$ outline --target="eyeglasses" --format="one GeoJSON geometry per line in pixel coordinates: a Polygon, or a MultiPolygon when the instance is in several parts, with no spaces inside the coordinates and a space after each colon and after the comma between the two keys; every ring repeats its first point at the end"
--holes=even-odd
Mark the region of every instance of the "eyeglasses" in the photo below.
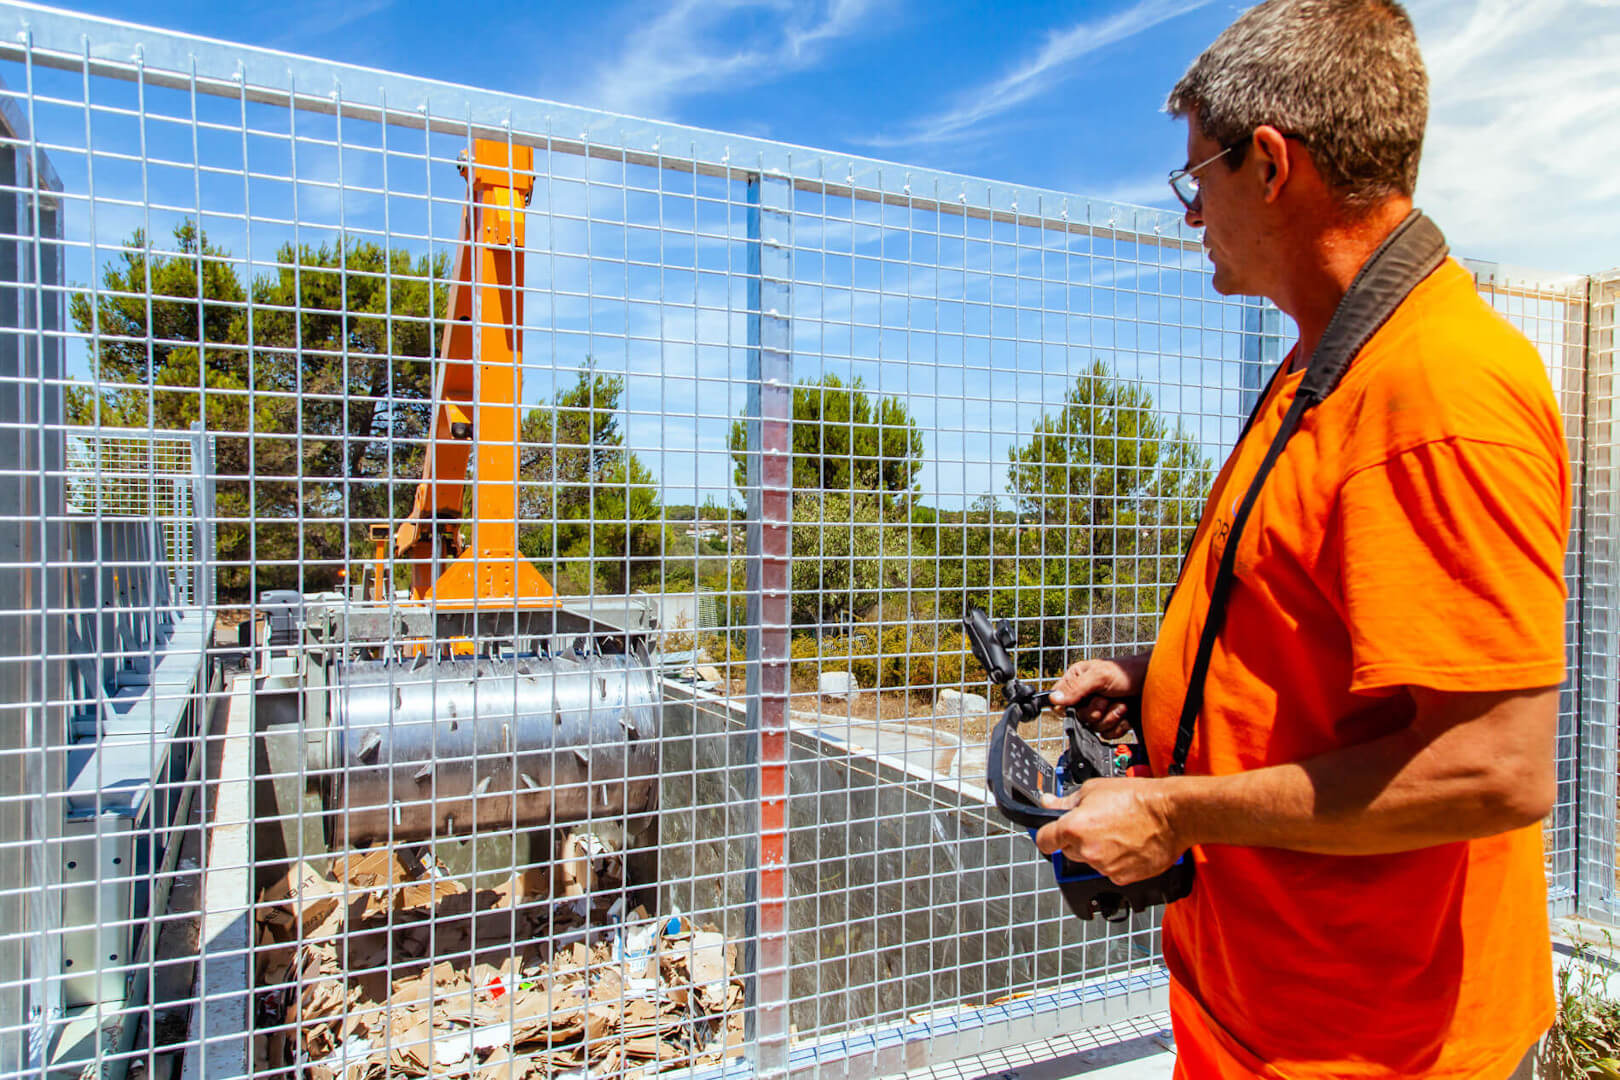
{"type": "Polygon", "coordinates": [[[1168,182],[1175,195],[1189,212],[1197,209],[1200,195],[1200,183],[1197,174],[1209,165],[1246,143],[1246,139],[1228,145],[1214,155],[1195,165],[1175,170],[1169,173],[1168,182]]]}
{"type": "MultiPolygon", "coordinates": [[[[1235,150],[1246,146],[1253,133],[1228,145],[1216,154],[1197,164],[1170,172],[1168,182],[1173,192],[1188,211],[1199,209],[1200,183],[1197,174],[1209,165],[1235,150]]],[[[1279,132],[1285,140],[1301,140],[1303,145],[1309,145],[1301,135],[1286,132],[1279,132]]]]}

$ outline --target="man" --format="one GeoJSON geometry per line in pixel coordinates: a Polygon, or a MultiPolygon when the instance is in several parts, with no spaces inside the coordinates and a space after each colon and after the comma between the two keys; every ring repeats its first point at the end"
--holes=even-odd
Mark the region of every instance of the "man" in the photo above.
{"type": "Polygon", "coordinates": [[[1571,503],[1560,419],[1539,355],[1476,297],[1469,275],[1449,258],[1417,285],[1351,362],[1336,390],[1307,413],[1267,477],[1236,548],[1236,580],[1212,657],[1184,776],[1165,775],[1216,573],[1235,515],[1337,307],[1365,262],[1410,212],[1427,106],[1426,78],[1409,18],[1394,0],[1268,0],[1240,17],[1187,71],[1166,106],[1187,123],[1187,167],[1172,177],[1192,226],[1201,226],[1219,293],[1266,296],[1298,323],[1299,341],[1218,478],[1151,654],[1075,664],[1053,689],[1054,704],[1076,703],[1103,734],[1123,733],[1123,700],[1139,694],[1153,778],[1092,780],[1037,838],[1044,852],[1060,849],[1122,883],[1158,874],[1189,848],[1198,866],[1193,894],[1165,909],[1163,936],[1178,1049],[1178,1077],[1509,1077],[1554,1016],[1540,822],[1553,805],[1557,689],[1563,677],[1563,558],[1571,503]]]}

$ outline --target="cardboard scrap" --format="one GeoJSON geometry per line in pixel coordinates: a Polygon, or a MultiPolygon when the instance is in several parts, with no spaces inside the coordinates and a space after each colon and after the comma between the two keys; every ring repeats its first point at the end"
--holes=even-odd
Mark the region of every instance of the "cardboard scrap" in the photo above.
{"type": "MultiPolygon", "coordinates": [[[[363,851],[348,853],[333,859],[331,871],[351,908],[360,901],[359,919],[367,919],[387,912],[390,907],[406,907],[403,884],[421,877],[421,871],[410,868],[396,852],[385,847],[375,847],[363,851]]],[[[431,883],[417,888],[433,889],[431,883]]],[[[428,900],[435,898],[430,890],[428,900]]]]}
{"type": "Polygon", "coordinates": [[[406,909],[433,906],[442,898],[463,893],[467,890],[456,880],[448,878],[424,882],[419,882],[406,885],[399,893],[400,907],[406,909]]]}
{"type": "Polygon", "coordinates": [[[509,1046],[497,1046],[490,1054],[476,1074],[476,1080],[520,1080],[528,1071],[526,1063],[514,1062],[509,1046]]]}
{"type": "Polygon", "coordinates": [[[290,930],[298,937],[309,937],[337,908],[342,898],[340,886],[312,864],[301,861],[283,877],[266,889],[263,899],[273,906],[261,914],[261,920],[272,926],[290,930]]]}
{"type": "Polygon", "coordinates": [[[623,879],[623,855],[593,833],[574,831],[564,836],[558,869],[563,895],[593,893],[619,888],[623,879]]]}
{"type": "Polygon", "coordinates": [[[737,973],[737,948],[714,927],[652,916],[639,906],[627,915],[621,865],[601,845],[582,840],[566,844],[558,867],[526,870],[494,889],[471,891],[438,869],[378,847],[333,859],[329,873],[310,863],[298,863],[263,895],[256,962],[260,1005],[278,1002],[254,1048],[264,1071],[284,1070],[326,1080],[382,1080],[386,1077],[457,1077],[466,1080],[526,1080],[620,1073],[628,1080],[666,1069],[716,1063],[741,1051],[743,984],[737,973]]]}

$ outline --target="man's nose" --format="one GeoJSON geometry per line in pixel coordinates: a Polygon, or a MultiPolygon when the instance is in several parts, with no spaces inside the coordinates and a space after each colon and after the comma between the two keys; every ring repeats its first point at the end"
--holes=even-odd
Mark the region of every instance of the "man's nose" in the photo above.
{"type": "Polygon", "coordinates": [[[1202,201],[1200,193],[1187,208],[1184,217],[1187,224],[1192,227],[1199,228],[1203,227],[1204,221],[1202,215],[1202,201]]]}

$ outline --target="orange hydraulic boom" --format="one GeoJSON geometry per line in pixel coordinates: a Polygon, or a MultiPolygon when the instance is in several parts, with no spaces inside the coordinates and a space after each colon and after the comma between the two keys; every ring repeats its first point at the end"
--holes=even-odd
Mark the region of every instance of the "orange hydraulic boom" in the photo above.
{"type": "MultiPolygon", "coordinates": [[[[474,141],[472,159],[460,167],[470,186],[449,298],[449,320],[442,334],[434,386],[432,434],[412,509],[393,536],[394,556],[412,561],[412,598],[432,601],[439,611],[498,600],[500,607],[556,607],[554,588],[517,547],[518,438],[520,434],[525,212],[534,185],[532,149],[494,140],[474,141]],[[470,538],[462,532],[465,491],[469,461],[473,461],[470,538]]],[[[377,575],[377,599],[384,599],[383,575],[377,575]]]]}

